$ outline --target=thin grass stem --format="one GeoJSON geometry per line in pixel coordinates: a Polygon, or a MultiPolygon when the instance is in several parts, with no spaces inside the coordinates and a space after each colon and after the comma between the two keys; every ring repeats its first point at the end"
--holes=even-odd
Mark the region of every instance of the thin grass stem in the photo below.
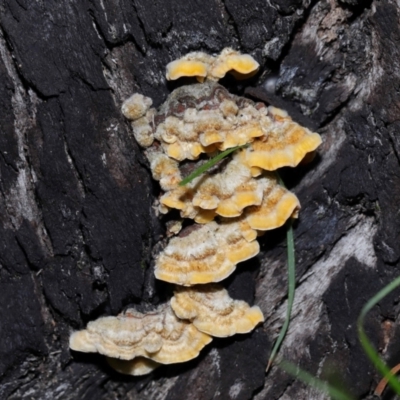
{"type": "MultiPolygon", "coordinates": [[[[294,300],[295,292],[295,254],[294,239],[292,223],[292,218],[287,223],[287,231],[286,235],[287,239],[287,253],[288,275],[288,298],[287,307],[286,318],[281,330],[272,350],[268,363],[266,371],[268,371],[272,364],[286,335],[289,325],[294,300]]],[[[281,185],[285,187],[285,186],[280,176],[276,173],[278,180],[281,185]]]]}
{"type": "Polygon", "coordinates": [[[189,175],[185,178],[179,183],[179,186],[184,186],[191,182],[191,181],[199,176],[215,165],[217,163],[224,158],[235,151],[247,146],[247,144],[243,145],[234,147],[226,150],[220,153],[216,156],[211,159],[207,162],[203,164],[189,175]]]}
{"type": "Polygon", "coordinates": [[[393,374],[385,363],[381,359],[368,338],[363,327],[365,318],[367,314],[375,305],[396,288],[400,286],[400,277],[398,277],[382,289],[365,304],[358,318],[357,323],[358,334],[361,345],[369,358],[376,368],[387,380],[392,389],[398,394],[400,394],[400,382],[393,374]]]}

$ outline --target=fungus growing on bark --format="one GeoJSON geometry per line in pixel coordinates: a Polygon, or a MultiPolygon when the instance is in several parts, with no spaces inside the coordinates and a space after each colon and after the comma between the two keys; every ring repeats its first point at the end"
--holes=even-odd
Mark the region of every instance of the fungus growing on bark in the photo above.
{"type": "Polygon", "coordinates": [[[169,364],[187,361],[196,357],[204,346],[211,342],[211,337],[199,331],[189,322],[178,319],[169,305],[162,305],[152,312],[145,314],[129,309],[116,317],[103,317],[89,323],[85,330],[74,332],[70,338],[70,349],[85,352],[97,352],[108,357],[126,360],[131,360],[137,357],[144,357],[162,364],[169,364]]]}
{"type": "Polygon", "coordinates": [[[214,57],[202,52],[191,52],[179,59],[171,62],[166,66],[166,76],[167,80],[174,80],[178,79],[182,77],[196,77],[198,81],[203,82],[207,75],[209,66],[213,62],[214,57]]]}
{"type": "Polygon", "coordinates": [[[160,253],[156,260],[155,275],[158,279],[185,286],[189,286],[201,283],[219,282],[231,274],[235,269],[238,263],[254,257],[259,251],[259,245],[256,240],[257,232],[249,227],[245,220],[235,220],[218,224],[214,222],[190,227],[191,231],[185,236],[172,238],[165,249],[160,253]]]}
{"type": "Polygon", "coordinates": [[[294,122],[285,111],[259,103],[230,94],[226,89],[214,82],[205,83],[180,87],[172,93],[158,111],[149,107],[150,99],[137,95],[134,103],[131,96],[127,101],[131,108],[141,110],[124,114],[130,118],[140,116],[132,122],[134,136],[143,147],[150,147],[155,138],[158,144],[153,151],[160,152],[160,145],[167,157],[178,161],[189,160],[197,160],[202,153],[210,154],[218,150],[222,150],[249,143],[242,161],[252,168],[255,175],[259,168],[272,171],[285,166],[296,166],[308,154],[313,152],[321,142],[320,136],[294,122]]]}
{"type": "Polygon", "coordinates": [[[205,79],[218,80],[224,77],[229,71],[238,79],[244,79],[252,76],[259,70],[259,64],[249,55],[240,53],[230,48],[225,48],[218,56],[214,57],[202,52],[193,52],[186,55],[177,60],[170,62],[166,68],[166,78],[169,80],[175,80],[182,77],[196,77],[201,83],[205,79]]]}
{"type": "Polygon", "coordinates": [[[258,178],[253,178],[254,170],[242,162],[246,154],[243,150],[234,155],[231,161],[222,167],[219,173],[205,173],[183,187],[179,186],[165,192],[160,199],[161,206],[167,207],[165,211],[172,208],[180,210],[182,218],[190,218],[199,223],[207,223],[218,215],[222,217],[231,218],[237,217],[245,213],[250,226],[254,229],[263,230],[269,230],[282,226],[290,216],[296,217],[301,205],[296,196],[280,185],[277,181],[275,174],[260,170],[258,178]]]}
{"type": "Polygon", "coordinates": [[[154,119],[154,136],[159,142],[168,156],[178,161],[189,160],[196,160],[203,153],[211,153],[217,150],[222,150],[251,142],[254,138],[262,136],[264,133],[260,124],[260,119],[262,115],[255,107],[254,102],[230,94],[226,89],[214,82],[204,82],[206,83],[184,86],[176,89],[156,113],[154,119]]]}
{"type": "Polygon", "coordinates": [[[150,167],[154,179],[160,182],[161,188],[166,191],[171,190],[177,187],[182,178],[177,161],[170,158],[161,151],[154,149],[150,149],[145,153],[150,163],[150,167]]]}
{"type": "Polygon", "coordinates": [[[122,105],[121,110],[123,114],[127,119],[131,120],[135,120],[143,117],[150,108],[152,104],[152,99],[144,96],[138,93],[135,93],[125,101],[122,105]]]}
{"type": "Polygon", "coordinates": [[[261,178],[263,183],[263,199],[260,205],[248,207],[245,211],[245,216],[246,220],[252,229],[264,231],[274,229],[282,226],[290,217],[297,218],[300,207],[300,202],[296,196],[278,183],[275,174],[269,173],[265,178],[261,178]]]}
{"type": "Polygon", "coordinates": [[[142,357],[138,357],[131,360],[124,360],[108,357],[107,358],[107,362],[113,369],[122,374],[136,376],[140,376],[145,375],[150,373],[161,365],[161,364],[149,359],[142,357]]]}
{"type": "Polygon", "coordinates": [[[126,100],[123,104],[121,110],[125,117],[130,120],[135,138],[142,147],[148,147],[152,145],[154,139],[152,123],[155,113],[155,109],[151,108],[152,100],[148,97],[136,93],[126,100]]]}
{"type": "Polygon", "coordinates": [[[216,337],[224,337],[231,336],[238,333],[247,333],[251,331],[260,323],[264,321],[263,314],[258,306],[251,307],[244,301],[231,299],[227,291],[222,286],[214,284],[200,285],[188,288],[181,287],[177,287],[175,291],[174,296],[171,300],[171,306],[175,313],[179,318],[191,320],[196,327],[201,331],[216,337]]]}
{"type": "Polygon", "coordinates": [[[259,69],[259,64],[254,58],[247,54],[242,54],[230,48],[225,48],[215,60],[211,66],[209,74],[211,79],[215,79],[218,80],[224,77],[226,73],[231,72],[236,79],[245,79],[250,77],[256,74],[259,69]]]}
{"type": "Polygon", "coordinates": [[[279,168],[288,166],[293,167],[297,166],[308,154],[313,152],[321,143],[321,137],[317,134],[301,126],[292,120],[285,111],[272,107],[268,107],[268,115],[270,120],[269,127],[267,124],[263,127],[264,135],[253,141],[245,151],[247,164],[251,167],[258,167],[269,171],[273,171],[279,168]]]}
{"type": "Polygon", "coordinates": [[[145,151],[154,179],[158,180],[163,191],[159,200],[159,210],[165,214],[172,208],[180,210],[182,217],[194,219],[198,223],[181,230],[182,221],[171,221],[167,226],[167,236],[180,235],[171,238],[165,248],[156,258],[155,274],[158,279],[188,287],[177,287],[170,304],[161,305],[155,311],[145,314],[130,309],[116,317],[104,317],[89,323],[86,329],[73,333],[70,338],[70,348],[81,352],[98,352],[108,357],[108,361],[113,368],[124,374],[139,375],[149,373],[160,364],[169,364],[187,361],[197,356],[202,348],[212,340],[209,335],[222,337],[249,332],[264,319],[259,308],[231,298],[222,286],[208,283],[221,281],[234,271],[238,263],[254,257],[260,250],[256,239],[260,232],[282,226],[289,217],[296,217],[300,207],[297,197],[279,184],[273,171],[284,166],[296,166],[316,150],[321,142],[320,136],[292,121],[285,111],[230,94],[225,88],[215,82],[229,72],[239,78],[245,78],[257,72],[260,65],[251,57],[226,48],[216,57],[195,51],[167,65],[167,79],[177,79],[183,76],[195,76],[202,83],[180,87],[172,92],[158,110],[151,108],[152,100],[136,93],[122,104],[122,113],[130,120],[135,138],[145,151]],[[230,157],[220,160],[228,153],[221,153],[208,164],[208,158],[229,149],[236,152],[230,157]],[[182,178],[192,179],[193,170],[195,178],[184,187],[182,178]],[[211,165],[211,169],[198,176],[203,170],[211,165]]]}
{"type": "Polygon", "coordinates": [[[234,156],[232,161],[222,166],[221,172],[215,173],[206,173],[195,179],[187,185],[182,187],[180,186],[166,192],[160,199],[161,203],[169,208],[175,208],[181,210],[181,216],[196,219],[197,213],[201,210],[212,210],[214,215],[218,215],[230,218],[240,216],[244,208],[253,205],[260,205],[263,197],[263,187],[261,179],[253,179],[250,168],[241,162],[239,157],[234,156]]]}

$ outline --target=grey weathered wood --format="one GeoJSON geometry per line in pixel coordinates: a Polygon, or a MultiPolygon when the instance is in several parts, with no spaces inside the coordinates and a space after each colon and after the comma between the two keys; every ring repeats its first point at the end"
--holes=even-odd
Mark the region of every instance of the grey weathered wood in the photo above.
{"type": "MultiPolygon", "coordinates": [[[[163,368],[144,378],[122,377],[111,371],[101,356],[71,354],[68,348],[69,333],[101,315],[118,313],[126,304],[157,303],[168,295],[168,286],[154,282],[151,269],[152,248],[163,236],[163,227],[151,207],[159,188],[151,179],[145,161],[119,108],[123,100],[136,90],[153,98],[155,105],[161,104],[174,86],[164,80],[165,63],[190,51],[218,52],[228,45],[252,54],[264,67],[246,93],[285,109],[297,120],[322,134],[324,141],[317,158],[311,165],[281,172],[286,183],[299,197],[303,207],[295,231],[298,283],[293,320],[281,354],[317,376],[327,376],[335,367],[356,396],[365,399],[379,379],[358,344],[355,323],[363,303],[398,274],[400,251],[400,146],[399,133],[400,44],[399,5],[393,0],[324,0],[320,1],[270,0],[151,1],[147,0],[0,0],[0,397],[7,399],[214,399],[318,399],[327,398],[275,368],[265,377],[268,353],[285,315],[286,279],[284,229],[269,233],[261,239],[262,252],[257,259],[244,263],[226,283],[232,295],[261,305],[267,321],[252,334],[214,341],[196,361],[163,368]]],[[[392,366],[399,362],[398,294],[387,297],[368,317],[366,330],[392,366]]],[[[235,89],[241,93],[246,88],[240,83],[235,89]]]]}

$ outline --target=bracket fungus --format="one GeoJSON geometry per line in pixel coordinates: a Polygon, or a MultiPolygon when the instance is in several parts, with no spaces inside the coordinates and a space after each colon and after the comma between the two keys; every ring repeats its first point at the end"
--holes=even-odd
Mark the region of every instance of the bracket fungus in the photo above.
{"type": "Polygon", "coordinates": [[[234,155],[232,161],[222,168],[221,172],[215,173],[206,173],[199,177],[192,180],[188,185],[168,190],[160,197],[161,211],[165,213],[172,208],[180,210],[181,217],[194,219],[198,223],[208,223],[217,216],[228,218],[233,218],[245,215],[251,229],[266,230],[274,229],[283,225],[289,217],[296,217],[301,205],[296,196],[278,183],[275,173],[263,172],[257,177],[253,177],[251,169],[240,161],[241,153],[234,155]]]}
{"type": "Polygon", "coordinates": [[[263,314],[258,306],[251,307],[244,301],[230,299],[228,292],[222,286],[215,284],[209,284],[207,285],[200,285],[187,288],[181,287],[177,287],[175,291],[174,296],[171,300],[171,306],[176,314],[179,318],[191,320],[197,329],[212,336],[219,337],[226,337],[241,333],[247,333],[251,331],[260,323],[264,321],[263,314]]]}
{"type": "Polygon", "coordinates": [[[167,364],[184,362],[197,357],[201,349],[212,340],[210,336],[201,332],[190,322],[178,319],[169,305],[162,305],[154,311],[147,314],[143,314],[133,309],[129,309],[125,312],[115,317],[103,317],[89,323],[85,330],[74,332],[70,338],[70,349],[85,352],[97,352],[108,357],[126,360],[131,360],[137,357],[144,357],[162,364],[167,364]]]}
{"type": "Polygon", "coordinates": [[[220,223],[212,222],[202,225],[195,225],[186,236],[184,230],[179,237],[172,238],[165,249],[159,254],[156,260],[155,275],[158,279],[185,286],[189,286],[203,283],[218,282],[229,276],[235,270],[237,263],[250,259],[259,253],[259,243],[255,240],[258,234],[243,219],[220,223]]]}
{"type": "Polygon", "coordinates": [[[237,79],[246,79],[256,74],[259,69],[259,64],[254,58],[246,54],[241,54],[231,48],[225,48],[218,56],[214,57],[202,52],[193,52],[188,54],[177,60],[170,62],[166,68],[166,78],[169,80],[175,80],[184,77],[195,77],[202,83],[205,79],[214,80],[218,80],[222,78],[230,71],[237,79]]]}
{"type": "Polygon", "coordinates": [[[234,156],[233,160],[226,164],[222,164],[220,172],[212,173],[206,173],[200,177],[196,178],[184,187],[177,187],[170,191],[167,191],[160,199],[160,203],[169,208],[175,208],[181,210],[181,217],[189,217],[196,220],[196,217],[200,210],[213,210],[212,215],[217,215],[230,218],[240,216],[244,208],[251,205],[260,205],[263,198],[263,190],[262,179],[253,179],[250,168],[240,162],[238,156],[234,156]]]}
{"type": "Polygon", "coordinates": [[[270,121],[270,126],[264,128],[264,135],[253,142],[246,150],[246,162],[251,167],[258,167],[269,171],[273,171],[279,168],[288,166],[295,167],[310,153],[314,152],[321,143],[321,137],[317,134],[299,125],[291,119],[287,112],[270,106],[268,109],[268,117],[270,121]]]}
{"type": "Polygon", "coordinates": [[[296,196],[278,183],[275,175],[270,173],[263,179],[263,199],[260,205],[251,206],[246,209],[244,214],[247,222],[252,229],[262,231],[271,230],[282,226],[290,217],[297,218],[300,207],[300,202],[296,196]]]}
{"type": "Polygon", "coordinates": [[[170,221],[167,235],[169,242],[155,259],[155,278],[178,285],[171,301],[146,314],[130,309],[116,317],[103,317],[89,323],[85,330],[74,332],[70,338],[70,348],[81,352],[97,352],[107,356],[109,364],[121,374],[141,375],[151,372],[160,365],[187,361],[197,356],[203,347],[212,341],[211,336],[223,337],[249,332],[264,320],[261,310],[242,301],[231,299],[223,287],[214,283],[223,280],[235,270],[237,264],[256,256],[260,250],[257,238],[264,231],[280,227],[291,217],[297,217],[301,205],[295,195],[280,185],[273,171],[284,166],[295,167],[313,153],[321,142],[320,136],[294,122],[285,111],[232,94],[216,82],[228,73],[239,79],[248,77],[258,72],[259,64],[252,57],[227,48],[215,57],[202,52],[193,52],[167,65],[166,77],[170,80],[186,77],[196,77],[200,83],[183,86],[173,91],[158,109],[152,108],[152,100],[140,94],[134,94],[122,104],[122,114],[131,121],[134,136],[148,159],[153,178],[159,182],[162,190],[159,200],[159,211],[166,213],[173,209],[179,210],[182,218],[189,218],[195,221],[181,231],[182,221],[170,221]],[[230,149],[236,150],[231,157],[220,160],[202,175],[196,177],[185,186],[180,186],[183,177],[190,175],[217,153],[230,149]]]}

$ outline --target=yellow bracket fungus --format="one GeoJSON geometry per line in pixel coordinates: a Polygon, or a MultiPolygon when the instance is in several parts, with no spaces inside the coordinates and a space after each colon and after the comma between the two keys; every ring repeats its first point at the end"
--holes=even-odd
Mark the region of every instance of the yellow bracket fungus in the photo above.
{"type": "Polygon", "coordinates": [[[254,58],[247,54],[243,55],[236,51],[230,48],[225,48],[221,53],[216,59],[212,65],[210,69],[210,77],[217,80],[222,78],[229,72],[233,73],[234,77],[237,79],[245,79],[250,77],[256,74],[259,69],[259,65],[257,61],[254,60],[254,58]]]}
{"type": "Polygon", "coordinates": [[[181,287],[177,287],[175,291],[174,296],[171,300],[171,306],[176,314],[179,318],[191,320],[197,329],[212,336],[219,337],[226,337],[241,333],[247,333],[251,331],[260,323],[264,321],[263,315],[259,307],[256,306],[250,307],[246,302],[230,298],[228,293],[222,286],[214,284],[200,285],[188,288],[181,287]]]}
{"type": "Polygon", "coordinates": [[[166,76],[167,80],[174,80],[178,79],[182,77],[196,77],[202,83],[207,76],[209,65],[214,61],[214,57],[202,52],[192,52],[177,60],[171,62],[167,65],[166,70],[166,76]]]}
{"type": "Polygon", "coordinates": [[[244,214],[247,222],[252,229],[263,231],[270,230],[283,226],[290,217],[297,218],[300,207],[300,202],[296,196],[285,188],[278,184],[276,176],[270,173],[260,180],[264,183],[263,188],[263,199],[261,204],[257,206],[251,206],[246,209],[244,214]]]}
{"type": "Polygon", "coordinates": [[[249,227],[246,221],[240,220],[219,223],[213,222],[202,225],[195,226],[187,236],[172,238],[165,249],[161,252],[156,260],[155,276],[159,279],[185,286],[189,286],[202,283],[218,282],[224,279],[234,271],[238,263],[250,259],[259,253],[259,245],[256,240],[257,232],[249,227]]]}
{"type": "Polygon", "coordinates": [[[259,179],[254,179],[248,166],[242,163],[238,157],[234,156],[233,160],[224,166],[220,173],[207,173],[193,180],[188,185],[168,191],[160,198],[160,202],[165,206],[169,208],[175,208],[181,210],[181,216],[185,217],[189,215],[193,218],[197,217],[191,213],[202,210],[213,210],[213,215],[219,215],[225,217],[236,217],[241,215],[244,208],[253,205],[260,205],[263,197],[263,189],[259,179]]]}
{"type": "Polygon", "coordinates": [[[169,305],[163,305],[151,313],[143,314],[133,309],[129,309],[124,313],[116,317],[103,317],[89,323],[85,330],[74,332],[70,338],[70,349],[85,352],[97,352],[108,357],[126,360],[131,360],[137,357],[144,357],[162,364],[178,363],[187,361],[196,357],[204,346],[211,342],[211,337],[201,332],[190,322],[178,319],[169,305]]]}
{"type": "Polygon", "coordinates": [[[289,217],[296,217],[301,207],[297,197],[279,184],[273,171],[284,166],[294,167],[314,154],[321,141],[320,136],[294,122],[285,111],[233,95],[216,82],[228,73],[239,79],[250,77],[258,71],[259,65],[252,57],[227,48],[215,57],[201,52],[193,52],[167,65],[166,77],[170,80],[186,77],[196,77],[200,83],[181,87],[173,91],[159,110],[152,108],[152,99],[136,93],[122,104],[122,114],[131,121],[134,138],[143,147],[154,179],[160,182],[162,191],[159,201],[159,209],[163,214],[174,208],[180,210],[182,218],[192,218],[196,223],[181,230],[182,221],[170,221],[167,237],[173,236],[155,259],[155,275],[158,279],[177,284],[171,303],[162,305],[155,310],[146,314],[130,309],[116,317],[103,317],[89,323],[85,330],[74,332],[70,338],[70,349],[84,352],[97,352],[106,356],[111,367],[121,373],[135,376],[149,373],[160,365],[187,361],[197,356],[203,347],[212,341],[211,336],[223,337],[249,332],[265,319],[257,306],[251,307],[245,302],[231,299],[224,287],[212,283],[222,281],[235,270],[237,264],[258,255],[260,248],[256,239],[264,231],[281,227],[289,217]],[[207,160],[218,152],[238,147],[243,146],[230,157],[210,163],[211,168],[184,186],[179,185],[184,177],[188,177],[202,165],[208,168],[207,160]]]}
{"type": "Polygon", "coordinates": [[[160,199],[160,203],[167,210],[173,208],[180,210],[182,218],[191,218],[200,223],[206,223],[218,216],[232,218],[245,214],[250,225],[253,229],[264,230],[274,229],[281,226],[292,216],[297,216],[297,212],[300,208],[300,204],[296,196],[280,186],[274,174],[261,171],[258,177],[254,178],[252,168],[245,164],[246,150],[242,150],[233,156],[231,161],[223,167],[221,173],[206,173],[194,179],[184,187],[179,186],[165,192],[160,199]]]}
{"type": "Polygon", "coordinates": [[[287,166],[294,167],[298,165],[308,154],[313,152],[321,143],[321,137],[316,133],[314,133],[296,123],[282,110],[277,109],[273,107],[268,107],[268,115],[271,121],[270,126],[264,129],[264,135],[253,141],[246,150],[246,162],[251,167],[258,167],[269,171],[273,171],[279,168],[287,166]]]}

